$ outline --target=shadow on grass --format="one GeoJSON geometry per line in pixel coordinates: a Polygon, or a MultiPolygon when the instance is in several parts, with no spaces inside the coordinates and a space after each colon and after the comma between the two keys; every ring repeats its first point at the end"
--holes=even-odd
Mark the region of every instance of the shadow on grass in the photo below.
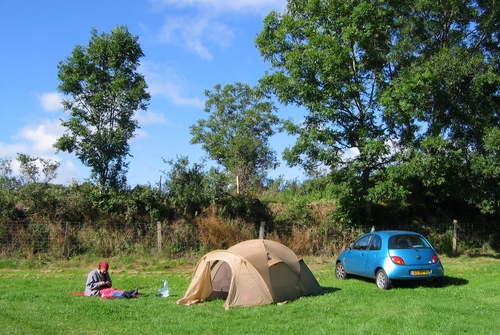
{"type": "MultiPolygon", "coordinates": [[[[307,297],[319,296],[336,292],[341,290],[340,288],[328,287],[322,287],[321,286],[322,290],[320,293],[308,295],[300,296],[296,298],[286,300],[286,303],[292,303],[295,301],[299,300],[300,298],[307,297]]],[[[205,300],[208,302],[209,301],[218,301],[222,302],[222,303],[226,301],[226,297],[215,296],[211,296],[205,300]]],[[[276,302],[278,303],[273,303],[276,304],[281,304],[284,302],[276,302]]]]}
{"type": "Polygon", "coordinates": [[[322,287],[322,292],[316,295],[321,295],[326,294],[333,293],[337,291],[338,291],[342,290],[340,288],[332,287],[322,287]]]}
{"type": "MultiPolygon", "coordinates": [[[[470,282],[467,279],[447,276],[445,275],[443,278],[443,283],[441,286],[437,285],[433,281],[421,280],[392,280],[393,288],[416,288],[421,287],[440,288],[452,286],[461,286],[466,285],[470,282]]],[[[347,280],[356,280],[363,281],[367,283],[372,283],[376,286],[374,279],[369,278],[350,275],[347,280]]]]}
{"type": "Polygon", "coordinates": [[[443,287],[450,286],[461,286],[466,285],[470,282],[467,279],[454,277],[446,276],[444,276],[444,280],[443,287]]]}
{"type": "Polygon", "coordinates": [[[330,287],[321,287],[322,291],[318,293],[309,295],[300,296],[295,299],[291,299],[287,302],[292,302],[297,300],[303,297],[310,297],[321,296],[327,294],[333,293],[341,290],[340,288],[330,287]]]}
{"type": "Polygon", "coordinates": [[[425,287],[438,288],[436,289],[452,286],[461,286],[466,285],[470,282],[467,279],[447,276],[446,275],[443,277],[443,281],[442,285],[436,285],[436,283],[432,281],[421,280],[401,281],[393,281],[393,287],[402,288],[410,288],[425,287]]]}

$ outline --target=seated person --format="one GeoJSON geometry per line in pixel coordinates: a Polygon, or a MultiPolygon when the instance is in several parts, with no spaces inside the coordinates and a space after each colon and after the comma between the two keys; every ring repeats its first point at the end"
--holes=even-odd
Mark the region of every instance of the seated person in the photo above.
{"type": "Polygon", "coordinates": [[[105,299],[116,298],[132,298],[137,296],[137,287],[135,290],[129,291],[118,290],[112,287],[112,282],[110,276],[108,272],[109,266],[107,262],[100,262],[97,269],[93,270],[88,274],[85,289],[84,296],[99,296],[105,299]]]}

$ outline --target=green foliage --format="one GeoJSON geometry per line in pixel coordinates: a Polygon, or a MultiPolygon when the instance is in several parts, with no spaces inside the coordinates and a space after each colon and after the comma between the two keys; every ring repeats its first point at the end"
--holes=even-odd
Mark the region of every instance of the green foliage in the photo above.
{"type": "Polygon", "coordinates": [[[307,202],[311,202],[325,200],[336,201],[336,194],[333,192],[334,188],[333,181],[330,176],[322,175],[317,175],[299,182],[299,179],[286,180],[281,176],[273,180],[272,179],[268,180],[266,187],[260,194],[259,198],[265,202],[277,202],[287,204],[303,197],[307,202]]]}
{"type": "Polygon", "coordinates": [[[70,112],[68,121],[62,121],[62,125],[68,131],[53,144],[58,151],[74,152],[82,163],[91,168],[92,176],[102,188],[115,190],[127,184],[125,177],[128,164],[125,160],[129,153],[129,139],[135,136],[135,132],[139,128],[137,120],[133,117],[135,112],[140,109],[145,110],[150,96],[143,76],[137,72],[140,58],[144,56],[136,37],[131,35],[126,27],[118,26],[109,33],[98,35],[96,29],[91,30],[92,35],[87,47],[78,45],[74,48],[70,57],[58,64],[59,91],[68,96],[69,100],[63,100],[63,109],[70,112]]]}
{"type": "Polygon", "coordinates": [[[473,190],[466,199],[467,201],[480,209],[482,213],[494,214],[500,212],[500,202],[498,196],[500,189],[500,128],[493,128],[488,130],[485,136],[485,141],[484,148],[487,155],[475,154],[471,157],[471,174],[475,184],[473,190]]]}
{"type": "Polygon", "coordinates": [[[170,219],[179,218],[190,219],[198,216],[210,208],[215,209],[219,214],[229,218],[242,218],[250,222],[254,222],[260,218],[264,217],[264,210],[260,202],[256,199],[244,194],[230,194],[228,186],[229,182],[227,174],[223,173],[212,167],[208,172],[204,170],[204,165],[195,163],[190,167],[188,157],[178,157],[176,161],[164,161],[172,167],[169,171],[164,171],[166,179],[163,185],[164,189],[163,192],[171,205],[175,211],[174,216],[170,219]]]}
{"type": "MultiPolygon", "coordinates": [[[[189,168],[189,161],[187,157],[178,157],[176,161],[170,160],[164,161],[171,166],[171,170],[164,173],[166,177],[164,184],[164,192],[168,200],[177,211],[176,214],[182,217],[194,217],[201,213],[202,209],[206,207],[217,198],[217,194],[211,194],[213,198],[209,198],[208,188],[206,175],[203,169],[203,164],[194,164],[189,168]]],[[[214,190],[220,190],[217,179],[214,179],[214,190]]]]}
{"type": "Polygon", "coordinates": [[[484,147],[491,127],[498,127],[500,119],[498,113],[499,106],[498,91],[500,80],[497,61],[499,49],[497,29],[498,6],[492,3],[468,1],[444,3],[421,1],[416,4],[417,14],[406,6],[396,7],[400,17],[394,36],[393,59],[398,61],[399,66],[394,68],[392,83],[381,95],[381,101],[384,106],[384,117],[402,153],[397,155],[397,165],[389,168],[387,184],[396,179],[405,180],[391,189],[402,187],[405,206],[414,206],[419,210],[426,207],[452,207],[456,214],[463,215],[463,206],[471,206],[479,209],[484,213],[493,213],[499,210],[498,202],[493,199],[498,191],[498,174],[492,178],[483,172],[489,164],[495,165],[494,155],[484,147]]]}
{"type": "Polygon", "coordinates": [[[19,180],[12,175],[12,160],[4,158],[0,158],[0,210],[0,219],[4,220],[15,216],[14,199],[12,194],[15,189],[19,186],[19,180]]]}
{"type": "Polygon", "coordinates": [[[191,144],[197,144],[201,143],[208,156],[222,166],[231,173],[234,185],[238,177],[239,189],[243,194],[252,186],[260,186],[268,168],[273,169],[277,166],[276,155],[269,145],[268,140],[275,132],[274,128],[279,119],[274,115],[275,107],[271,101],[266,101],[266,96],[257,88],[252,88],[248,85],[240,83],[233,84],[227,85],[223,88],[219,85],[214,86],[216,90],[204,92],[208,99],[205,104],[205,112],[210,113],[208,119],[198,120],[197,124],[190,127],[192,136],[191,144]]]}
{"type": "MultiPolygon", "coordinates": [[[[396,155],[396,163],[390,166],[374,178],[376,182],[374,186],[370,191],[369,198],[374,201],[396,205],[396,210],[401,213],[410,209],[430,212],[437,206],[443,206],[447,203],[461,203],[465,205],[465,201],[472,190],[469,186],[467,170],[462,161],[461,151],[454,148],[450,141],[444,140],[440,137],[428,137],[422,141],[421,146],[418,150],[408,150],[396,155]]],[[[453,209],[457,214],[461,209],[453,209]]]]}
{"type": "Polygon", "coordinates": [[[132,221],[146,217],[152,222],[160,221],[169,216],[170,207],[160,189],[152,187],[151,185],[144,185],[146,186],[137,185],[128,193],[127,198],[130,198],[127,214],[132,217],[126,221],[132,221]]]}
{"type": "Polygon", "coordinates": [[[375,3],[332,1],[289,1],[287,11],[282,14],[273,12],[266,17],[263,29],[256,40],[256,44],[265,60],[270,61],[273,71],[261,78],[261,86],[275,94],[282,103],[304,107],[308,113],[299,125],[290,120],[284,124],[284,129],[290,134],[297,136],[296,144],[286,149],[284,156],[290,165],[301,165],[309,172],[322,165],[333,171],[349,166],[355,177],[361,177],[360,197],[352,198],[358,201],[351,206],[364,208],[364,196],[370,186],[370,175],[377,169],[387,153],[387,137],[383,130],[384,126],[378,118],[379,108],[375,94],[383,87],[383,72],[388,51],[386,41],[389,35],[389,23],[392,16],[388,8],[375,3]],[[352,148],[357,148],[360,154],[352,158],[342,154],[352,148]]]}
{"type": "Polygon", "coordinates": [[[3,178],[10,178],[12,175],[12,161],[9,159],[4,158],[0,158],[0,177],[3,178]]]}
{"type": "Polygon", "coordinates": [[[42,168],[43,182],[47,183],[56,178],[57,176],[57,170],[60,166],[61,163],[58,161],[54,161],[50,159],[46,159],[38,157],[32,157],[26,154],[18,153],[17,159],[20,164],[20,171],[21,175],[20,179],[22,183],[36,183],[40,181],[40,169],[39,164],[42,168]]]}
{"type": "Polygon", "coordinates": [[[264,60],[269,61],[272,70],[259,81],[265,90],[275,94],[280,102],[305,108],[307,113],[300,124],[288,119],[283,128],[298,139],[296,143],[285,150],[284,156],[290,165],[299,165],[310,171],[320,166],[329,169],[338,188],[337,195],[339,202],[337,218],[343,222],[360,223],[373,220],[372,205],[387,203],[397,210],[428,208],[473,206],[488,214],[498,211],[498,203],[493,200],[498,193],[498,175],[495,171],[497,158],[485,145],[490,130],[500,124],[498,91],[500,87],[498,21],[499,10],[496,3],[465,0],[456,2],[408,1],[347,2],[338,0],[306,1],[290,0],[284,13],[272,12],[266,17],[263,28],[255,41],[264,60]],[[488,164],[493,167],[487,179],[478,172],[488,164]],[[494,186],[477,188],[486,183],[494,186]],[[353,149],[356,155],[347,155],[353,149]]]}
{"type": "Polygon", "coordinates": [[[250,224],[257,225],[261,220],[265,220],[267,217],[266,207],[263,204],[258,198],[254,198],[248,195],[240,194],[233,195],[229,194],[224,206],[220,211],[220,214],[229,219],[241,219],[250,224]]]}
{"type": "Polygon", "coordinates": [[[310,226],[314,221],[310,211],[308,207],[309,203],[305,198],[302,197],[288,204],[288,207],[286,211],[282,211],[275,216],[273,222],[276,228],[277,226],[279,230],[288,230],[295,226],[310,226]]]}

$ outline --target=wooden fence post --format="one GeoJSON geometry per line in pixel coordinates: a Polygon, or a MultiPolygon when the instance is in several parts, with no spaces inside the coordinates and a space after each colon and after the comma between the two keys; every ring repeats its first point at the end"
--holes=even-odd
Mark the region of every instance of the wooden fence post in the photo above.
{"type": "Polygon", "coordinates": [[[157,221],[157,247],[158,253],[161,253],[162,245],[162,233],[161,229],[162,227],[162,223],[159,221],[157,221]]]}
{"type": "Polygon", "coordinates": [[[261,221],[260,226],[259,235],[259,239],[264,239],[265,229],[265,222],[263,221],[261,221]]]}
{"type": "MultiPolygon", "coordinates": [[[[161,225],[162,225],[160,221],[157,221],[157,247],[158,253],[161,253],[162,245],[162,238],[161,225]]],[[[162,175],[160,175],[159,180],[159,191],[161,197],[162,183],[162,175]]]]}
{"type": "Polygon", "coordinates": [[[69,245],[68,247],[69,241],[69,222],[66,222],[65,229],[64,239],[63,246],[63,255],[67,260],[69,257],[69,245]]]}
{"type": "Polygon", "coordinates": [[[452,252],[455,257],[457,254],[457,227],[458,223],[457,220],[453,220],[453,229],[452,246],[452,252]]]}

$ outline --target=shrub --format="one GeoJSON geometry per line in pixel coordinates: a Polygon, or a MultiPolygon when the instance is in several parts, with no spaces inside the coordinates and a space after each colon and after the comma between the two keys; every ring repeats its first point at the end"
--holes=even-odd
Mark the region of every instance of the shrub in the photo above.
{"type": "Polygon", "coordinates": [[[240,219],[225,219],[217,215],[215,211],[209,211],[209,212],[199,217],[197,220],[200,239],[200,247],[205,250],[226,249],[235,244],[249,239],[256,238],[256,233],[255,226],[247,223],[240,219]]]}

